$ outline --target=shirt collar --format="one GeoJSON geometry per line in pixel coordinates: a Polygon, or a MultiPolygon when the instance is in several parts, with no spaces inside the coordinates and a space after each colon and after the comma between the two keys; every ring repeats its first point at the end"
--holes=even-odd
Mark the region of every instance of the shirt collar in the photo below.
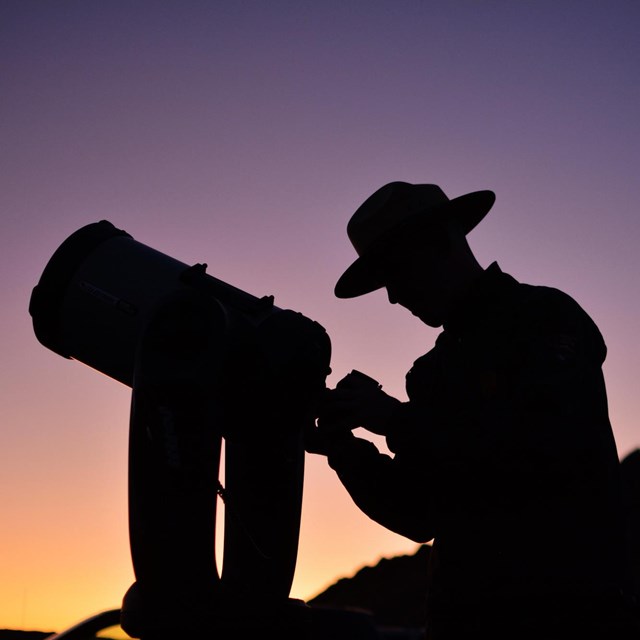
{"type": "Polygon", "coordinates": [[[505,291],[518,284],[516,280],[501,270],[497,262],[493,262],[475,281],[465,296],[453,311],[449,319],[443,325],[445,332],[459,335],[465,332],[470,328],[479,326],[489,314],[491,309],[495,309],[504,298],[505,291]]]}

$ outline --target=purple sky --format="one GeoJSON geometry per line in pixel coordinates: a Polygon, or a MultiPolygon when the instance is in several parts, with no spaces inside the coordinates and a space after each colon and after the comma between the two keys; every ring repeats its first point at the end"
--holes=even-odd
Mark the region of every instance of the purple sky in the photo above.
{"type": "MultiPolygon", "coordinates": [[[[390,180],[438,183],[450,197],[486,187],[498,195],[493,211],[468,238],[484,267],[494,260],[521,281],[558,287],[576,298],[598,324],[610,349],[605,367],[613,426],[621,456],[640,445],[638,242],[637,204],[640,199],[640,81],[640,5],[636,1],[382,0],[236,0],[4,0],[0,5],[0,107],[3,319],[1,384],[3,445],[0,449],[0,575],[0,627],[57,628],[97,609],[117,605],[131,579],[126,527],[126,460],[129,390],[85,366],[60,358],[37,343],[27,310],[29,296],[51,254],[68,235],[85,224],[107,218],[136,239],[187,263],[208,262],[210,273],[256,295],[274,294],[278,306],[298,310],[325,326],[333,342],[332,384],[354,367],[377,377],[388,391],[404,399],[404,375],[414,359],[431,347],[437,332],[388,304],[382,291],[348,302],[333,298],[334,282],[356,256],[344,233],[348,217],[369,193],[390,180]]],[[[354,508],[322,458],[308,457],[301,544],[293,596],[309,598],[330,582],[386,555],[414,550],[414,544],[373,524],[354,508]]]]}

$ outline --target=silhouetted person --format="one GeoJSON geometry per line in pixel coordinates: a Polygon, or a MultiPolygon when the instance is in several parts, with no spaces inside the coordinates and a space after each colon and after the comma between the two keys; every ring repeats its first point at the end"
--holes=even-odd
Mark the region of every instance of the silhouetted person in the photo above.
{"type": "Polygon", "coordinates": [[[621,469],[624,493],[627,531],[627,553],[630,583],[629,590],[633,604],[640,618],[640,449],[636,449],[624,457],[621,461],[621,469]]]}
{"type": "Polygon", "coordinates": [[[328,392],[314,432],[309,435],[308,451],[324,454],[359,508],[382,526],[420,543],[434,539],[429,571],[427,637],[437,640],[456,638],[586,638],[595,633],[607,639],[638,637],[621,595],[624,567],[624,537],[619,491],[619,462],[608,415],[606,392],[601,367],[607,351],[598,327],[571,297],[555,289],[518,283],[495,263],[481,268],[465,238],[491,208],[496,196],[490,191],[478,191],[450,200],[437,185],[394,182],[381,187],[360,206],[348,223],[348,235],[359,256],[340,278],[334,290],[338,298],[352,298],[385,287],[391,303],[402,305],[430,327],[443,327],[432,350],[417,360],[405,379],[409,402],[400,402],[354,373],[328,392]],[[385,437],[392,456],[380,453],[373,443],[351,433],[358,426],[385,437]]]}

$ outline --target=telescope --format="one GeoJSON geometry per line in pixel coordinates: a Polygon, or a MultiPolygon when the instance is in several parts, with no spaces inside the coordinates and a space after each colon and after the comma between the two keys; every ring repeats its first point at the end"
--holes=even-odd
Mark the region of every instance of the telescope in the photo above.
{"type": "Polygon", "coordinates": [[[139,242],[107,220],[83,226],[68,237],[52,255],[32,293],[29,308],[36,338],[52,352],[82,363],[132,388],[129,440],[129,534],[135,582],[123,598],[122,625],[131,636],[152,639],[216,628],[220,638],[237,625],[263,632],[271,620],[275,626],[294,619],[305,606],[289,596],[296,562],[304,469],[304,432],[314,421],[316,406],[330,370],[331,343],[324,327],[299,312],[275,306],[273,296],[256,297],[207,273],[207,264],[188,265],[139,242]],[[215,553],[217,496],[225,500],[223,563],[219,573],[215,553]],[[224,486],[218,478],[223,440],[225,469],[224,486]]]}

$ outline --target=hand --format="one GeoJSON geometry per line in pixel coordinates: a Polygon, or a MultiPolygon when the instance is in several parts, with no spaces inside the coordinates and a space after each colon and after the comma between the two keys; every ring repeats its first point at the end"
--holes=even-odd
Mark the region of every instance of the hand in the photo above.
{"type": "Polygon", "coordinates": [[[374,433],[381,435],[386,435],[393,412],[400,405],[400,401],[386,394],[376,381],[358,372],[352,372],[339,381],[335,389],[326,391],[320,409],[318,420],[318,430],[327,434],[349,431],[355,428],[362,427],[374,433]]]}
{"type": "Polygon", "coordinates": [[[334,431],[323,429],[313,424],[307,424],[304,428],[304,448],[309,453],[318,454],[328,456],[332,453],[352,440],[356,439],[350,430],[336,430],[334,431]]]}

